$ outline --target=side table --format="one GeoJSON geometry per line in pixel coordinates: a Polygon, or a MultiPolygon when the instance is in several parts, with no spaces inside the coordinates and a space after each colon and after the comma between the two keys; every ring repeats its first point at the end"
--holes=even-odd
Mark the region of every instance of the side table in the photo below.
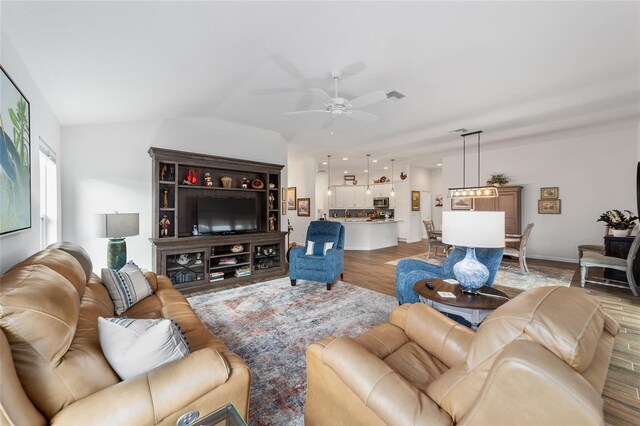
{"type": "Polygon", "coordinates": [[[440,312],[458,315],[471,323],[474,330],[492,312],[497,308],[507,302],[509,298],[506,294],[492,287],[484,286],[479,290],[480,294],[474,294],[464,293],[458,284],[448,284],[442,279],[430,279],[418,281],[414,286],[414,290],[418,294],[421,301],[432,307],[440,312]],[[446,298],[442,297],[437,293],[440,292],[452,292],[456,297],[454,298],[446,298]],[[433,289],[427,288],[427,283],[433,284],[433,289]]]}

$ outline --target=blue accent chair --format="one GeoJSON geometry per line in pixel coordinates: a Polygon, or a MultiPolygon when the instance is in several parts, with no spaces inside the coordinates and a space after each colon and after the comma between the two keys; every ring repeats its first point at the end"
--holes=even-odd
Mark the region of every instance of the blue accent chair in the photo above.
{"type": "MultiPolygon", "coordinates": [[[[420,301],[414,290],[415,283],[420,280],[438,278],[454,278],[453,266],[466,256],[466,248],[456,247],[449,255],[441,266],[424,262],[416,259],[404,259],[400,260],[397,266],[396,277],[396,296],[400,304],[407,303],[415,303],[420,301]]],[[[504,248],[476,248],[476,258],[487,267],[490,275],[486,285],[492,286],[504,252],[504,248]]]]}
{"type": "Polygon", "coordinates": [[[345,230],[343,225],[337,222],[324,220],[326,221],[312,221],[309,226],[306,238],[305,247],[296,246],[291,249],[290,254],[290,275],[291,285],[295,287],[297,279],[302,279],[326,283],[327,290],[331,290],[332,284],[337,280],[338,275],[343,279],[344,263],[344,246],[345,230]],[[323,247],[325,242],[334,242],[333,248],[329,249],[325,255],[306,255],[307,247],[309,241],[313,241],[323,247]]]}

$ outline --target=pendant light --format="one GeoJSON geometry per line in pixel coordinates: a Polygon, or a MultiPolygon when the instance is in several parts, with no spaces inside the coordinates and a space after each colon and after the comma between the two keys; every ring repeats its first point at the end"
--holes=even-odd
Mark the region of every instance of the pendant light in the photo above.
{"type": "Polygon", "coordinates": [[[331,165],[330,161],[331,155],[327,155],[328,173],[328,184],[327,195],[330,196],[332,195],[331,187],[331,183],[330,179],[331,177],[330,172],[331,174],[331,165]]]}
{"type": "Polygon", "coordinates": [[[498,191],[496,187],[492,186],[480,186],[480,135],[483,131],[477,131],[468,133],[462,134],[463,140],[463,187],[455,188],[449,188],[449,198],[457,199],[462,198],[487,198],[498,197],[498,191]],[[478,181],[476,187],[466,187],[466,136],[477,135],[478,157],[478,181]]]}
{"type": "Polygon", "coordinates": [[[391,159],[391,166],[392,170],[391,175],[391,187],[390,196],[393,197],[395,196],[394,179],[394,163],[395,159],[391,159]]]}
{"type": "Polygon", "coordinates": [[[370,154],[366,154],[367,158],[367,180],[366,193],[368,196],[371,192],[369,183],[370,181],[370,154]]]}

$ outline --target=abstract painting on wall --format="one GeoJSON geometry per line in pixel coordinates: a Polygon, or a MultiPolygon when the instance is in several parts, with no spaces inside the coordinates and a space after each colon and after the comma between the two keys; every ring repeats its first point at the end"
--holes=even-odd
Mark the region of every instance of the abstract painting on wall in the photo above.
{"type": "Polygon", "coordinates": [[[4,69],[0,66],[0,235],[31,228],[31,201],[30,134],[30,105],[28,101],[7,74],[4,69]]]}

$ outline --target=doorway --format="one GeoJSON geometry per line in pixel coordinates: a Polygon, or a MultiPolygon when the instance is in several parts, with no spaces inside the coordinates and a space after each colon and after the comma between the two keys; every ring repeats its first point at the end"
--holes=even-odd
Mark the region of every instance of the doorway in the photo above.
{"type": "Polygon", "coordinates": [[[58,240],[57,199],[58,199],[57,182],[57,170],[55,152],[47,145],[44,144],[40,146],[39,159],[40,185],[40,242],[41,250],[58,240]]]}

